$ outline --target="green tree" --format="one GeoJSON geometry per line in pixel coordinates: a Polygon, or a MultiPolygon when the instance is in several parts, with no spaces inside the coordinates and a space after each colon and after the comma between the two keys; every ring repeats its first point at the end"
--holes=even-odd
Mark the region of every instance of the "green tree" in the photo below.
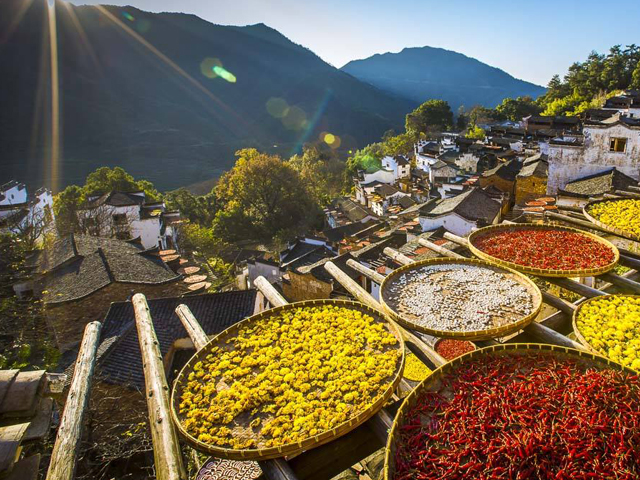
{"type": "Polygon", "coordinates": [[[82,188],[76,185],[72,185],[67,187],[58,194],[54,196],[54,201],[53,206],[57,231],[61,235],[66,235],[78,231],[79,227],[79,221],[77,216],[77,212],[84,198],[84,193],[82,188]]]}
{"type": "Polygon", "coordinates": [[[467,138],[478,140],[483,140],[485,137],[485,132],[483,129],[476,125],[471,125],[465,135],[466,139],[467,138]]]}
{"type": "Polygon", "coordinates": [[[245,239],[261,241],[270,241],[278,234],[283,231],[294,233],[305,231],[319,222],[320,210],[299,174],[289,163],[274,155],[263,154],[254,149],[245,149],[237,152],[238,159],[233,169],[223,175],[215,189],[216,194],[221,203],[221,208],[216,215],[214,226],[217,236],[229,242],[245,239]]]}
{"type": "Polygon", "coordinates": [[[360,170],[370,173],[377,171],[382,167],[381,160],[385,156],[383,144],[379,143],[375,143],[358,150],[347,159],[345,173],[346,183],[350,185],[353,178],[357,173],[360,170]]]}
{"type": "Polygon", "coordinates": [[[321,149],[320,147],[308,145],[304,147],[302,154],[295,155],[289,159],[289,165],[298,172],[308,191],[313,195],[314,199],[319,205],[324,206],[328,204],[332,199],[339,195],[343,188],[345,163],[330,149],[321,149]]]}
{"type": "Polygon", "coordinates": [[[480,105],[476,105],[469,111],[468,116],[468,125],[488,124],[499,121],[506,120],[506,117],[495,109],[485,107],[480,105]]]}
{"type": "Polygon", "coordinates": [[[202,196],[194,195],[185,188],[181,188],[164,195],[168,210],[179,210],[182,217],[192,222],[205,226],[211,226],[219,207],[219,203],[214,191],[202,196]]]}
{"type": "Polygon", "coordinates": [[[382,150],[384,154],[389,156],[402,155],[411,155],[413,151],[415,143],[421,135],[417,135],[414,133],[406,133],[386,138],[382,145],[382,150]]]}
{"type": "Polygon", "coordinates": [[[530,115],[538,115],[541,111],[541,107],[529,96],[522,97],[517,97],[516,99],[508,98],[503,99],[502,103],[496,107],[496,111],[501,115],[512,121],[519,121],[530,115]]]}
{"type": "Polygon", "coordinates": [[[143,180],[136,181],[133,177],[120,167],[115,167],[112,169],[108,167],[102,167],[88,175],[83,189],[86,196],[99,195],[113,191],[131,192],[136,191],[144,191],[148,200],[155,201],[162,199],[159,193],[149,181],[143,180]]]}
{"type": "Polygon", "coordinates": [[[406,116],[405,126],[406,132],[413,135],[417,135],[421,133],[431,134],[451,129],[453,125],[453,114],[447,101],[441,100],[428,100],[406,116]]]}

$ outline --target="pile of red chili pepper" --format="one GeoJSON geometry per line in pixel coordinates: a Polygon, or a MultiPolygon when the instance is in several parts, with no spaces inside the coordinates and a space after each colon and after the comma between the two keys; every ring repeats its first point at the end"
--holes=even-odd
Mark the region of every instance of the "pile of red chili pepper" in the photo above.
{"type": "Polygon", "coordinates": [[[449,339],[442,339],[436,342],[435,347],[436,352],[438,353],[447,360],[452,360],[457,357],[469,352],[475,350],[474,344],[468,341],[464,341],[449,339]]]}
{"type": "Polygon", "coordinates": [[[490,232],[480,236],[474,240],[474,246],[487,254],[502,260],[525,266],[543,269],[566,270],[578,270],[602,267],[611,264],[615,259],[614,251],[608,246],[580,233],[561,230],[521,229],[494,233],[490,232]]]}
{"type": "Polygon", "coordinates": [[[404,423],[397,432],[394,480],[430,480],[548,479],[558,480],[611,479],[628,480],[640,478],[640,381],[637,375],[610,369],[596,370],[570,358],[558,360],[549,354],[540,352],[536,354],[518,355],[513,353],[503,356],[487,355],[464,363],[446,375],[438,392],[423,392],[413,408],[406,414],[404,423]]]}

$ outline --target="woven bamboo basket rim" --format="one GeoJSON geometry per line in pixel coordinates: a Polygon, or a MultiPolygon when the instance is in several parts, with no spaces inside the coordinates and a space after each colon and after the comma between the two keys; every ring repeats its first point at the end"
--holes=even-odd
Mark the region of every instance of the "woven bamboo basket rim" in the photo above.
{"type": "Polygon", "coordinates": [[[577,321],[581,311],[584,306],[589,304],[594,301],[614,297],[623,297],[640,298],[640,295],[624,294],[609,294],[607,295],[603,295],[591,298],[581,303],[573,313],[572,318],[572,327],[578,341],[587,348],[589,352],[609,358],[608,356],[600,352],[592,346],[588,340],[583,336],[577,324],[577,321]]]}
{"type": "Polygon", "coordinates": [[[171,411],[172,419],[178,430],[185,440],[195,449],[212,455],[216,457],[232,460],[265,460],[295,455],[327,443],[339,437],[348,433],[375,415],[391,397],[401,380],[405,361],[405,346],[403,338],[397,327],[381,312],[358,302],[347,300],[334,299],[330,300],[323,299],[291,303],[270,309],[243,320],[233,325],[211,339],[205,346],[194,354],[177,376],[173,386],[171,397],[171,411]],[[194,364],[206,356],[212,348],[228,338],[235,335],[239,329],[247,325],[275,315],[281,312],[303,307],[308,308],[329,305],[355,309],[372,316],[377,321],[383,323],[392,334],[397,338],[398,342],[395,348],[402,351],[393,379],[387,383],[387,387],[370,407],[361,411],[346,421],[329,430],[301,441],[274,447],[246,449],[225,448],[205,443],[192,436],[183,426],[178,412],[180,399],[188,374],[192,372],[194,364]]]}
{"type": "Polygon", "coordinates": [[[640,204],[640,199],[630,198],[621,198],[617,199],[607,199],[592,201],[583,207],[583,214],[591,223],[612,233],[628,239],[640,242],[640,235],[633,234],[633,233],[605,223],[598,220],[589,213],[588,210],[591,206],[601,203],[610,203],[628,200],[636,201],[640,204]]]}
{"type": "Polygon", "coordinates": [[[394,462],[397,432],[403,425],[403,421],[406,414],[415,404],[420,395],[429,389],[446,374],[454,370],[464,363],[471,359],[486,355],[496,354],[500,355],[504,352],[517,352],[525,355],[527,351],[541,351],[552,352],[559,357],[564,356],[575,357],[592,362],[593,366],[610,367],[636,375],[635,371],[598,354],[565,347],[547,344],[527,343],[508,343],[489,346],[462,355],[434,370],[429,376],[413,389],[405,399],[398,410],[388,437],[385,451],[384,472],[384,480],[392,480],[395,466],[394,462]]]}
{"type": "Polygon", "coordinates": [[[597,276],[612,270],[618,263],[620,256],[618,248],[610,242],[596,235],[580,230],[555,223],[541,224],[523,223],[521,224],[503,224],[484,227],[471,233],[468,239],[468,246],[471,252],[476,256],[489,262],[500,266],[507,267],[525,274],[539,276],[564,278],[575,277],[597,276]],[[582,235],[598,242],[610,248],[614,253],[614,260],[609,264],[602,267],[586,269],[561,270],[549,269],[543,269],[535,267],[524,266],[513,262],[502,260],[486,253],[476,247],[473,242],[480,236],[485,234],[506,231],[523,230],[525,229],[550,230],[559,230],[566,231],[582,235]]]}
{"type": "Polygon", "coordinates": [[[542,295],[539,288],[531,279],[514,269],[478,259],[466,259],[450,257],[442,257],[419,261],[400,267],[386,276],[380,287],[380,301],[386,313],[395,321],[406,328],[437,337],[461,340],[485,340],[508,335],[524,328],[533,321],[538,314],[542,306],[542,295]],[[488,329],[471,331],[455,331],[431,329],[423,326],[402,315],[391,307],[387,301],[386,288],[399,275],[407,271],[438,264],[461,264],[478,266],[500,271],[514,275],[518,281],[529,289],[534,307],[533,311],[519,320],[502,326],[488,329]]]}

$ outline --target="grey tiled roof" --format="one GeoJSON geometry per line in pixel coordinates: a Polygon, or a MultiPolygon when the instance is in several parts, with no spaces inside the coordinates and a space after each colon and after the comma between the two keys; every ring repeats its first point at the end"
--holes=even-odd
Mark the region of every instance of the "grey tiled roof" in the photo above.
{"type": "Polygon", "coordinates": [[[457,196],[430,202],[424,205],[420,210],[420,216],[435,217],[448,214],[454,212],[466,219],[472,221],[482,220],[491,223],[501,209],[500,203],[490,197],[488,193],[479,188],[473,188],[457,196]]]}
{"type": "Polygon", "coordinates": [[[41,253],[38,259],[38,271],[43,274],[39,280],[43,291],[43,297],[46,303],[59,303],[83,298],[113,282],[152,284],[161,284],[176,280],[180,277],[175,273],[157,256],[143,250],[141,245],[115,239],[77,235],[73,235],[59,241],[41,253]]]}
{"type": "Polygon", "coordinates": [[[585,177],[574,181],[567,184],[561,192],[583,196],[595,196],[616,190],[622,190],[626,189],[630,186],[637,186],[638,182],[632,178],[619,171],[615,168],[606,171],[585,177]]]}
{"type": "MultiPolygon", "coordinates": [[[[147,300],[163,358],[176,340],[189,337],[174,311],[179,304],[187,305],[208,335],[215,335],[241,320],[253,314],[256,298],[256,290],[246,290],[221,293],[147,300]]],[[[132,303],[128,302],[120,302],[112,304],[104,320],[98,352],[97,374],[107,382],[144,388],[144,376],[139,344],[132,303]]]]}

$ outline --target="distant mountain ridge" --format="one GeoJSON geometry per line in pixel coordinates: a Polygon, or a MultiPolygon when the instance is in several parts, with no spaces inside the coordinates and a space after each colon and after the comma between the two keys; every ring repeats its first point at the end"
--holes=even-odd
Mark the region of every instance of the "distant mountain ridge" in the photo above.
{"type": "Polygon", "coordinates": [[[500,69],[483,63],[478,60],[453,51],[426,46],[428,47],[405,48],[399,53],[377,54],[365,59],[351,61],[341,69],[359,79],[386,91],[420,103],[430,99],[442,99],[448,101],[454,111],[461,105],[470,108],[475,105],[494,107],[505,98],[529,95],[535,98],[544,93],[546,89],[532,83],[517,79],[500,69]]]}
{"type": "MultiPolygon", "coordinates": [[[[311,51],[294,43],[264,23],[244,27],[215,25],[191,14],[149,13],[130,7],[76,6],[57,0],[56,9],[60,88],[60,119],[62,154],[58,168],[61,188],[70,183],[83,183],[86,175],[100,166],[120,165],[135,176],[153,181],[159,189],[170,189],[217,177],[233,165],[235,150],[250,146],[288,156],[305,142],[318,140],[321,131],[339,135],[344,149],[355,148],[378,140],[386,130],[402,128],[404,117],[417,103],[385,92],[327,64],[311,51]],[[286,108],[269,113],[266,104],[272,99],[284,99],[286,108]],[[221,63],[228,81],[212,73],[221,63]]],[[[35,187],[50,185],[56,169],[51,163],[49,131],[51,86],[47,18],[47,0],[1,0],[0,5],[0,71],[4,72],[0,95],[0,183],[14,178],[35,187]]]]}

